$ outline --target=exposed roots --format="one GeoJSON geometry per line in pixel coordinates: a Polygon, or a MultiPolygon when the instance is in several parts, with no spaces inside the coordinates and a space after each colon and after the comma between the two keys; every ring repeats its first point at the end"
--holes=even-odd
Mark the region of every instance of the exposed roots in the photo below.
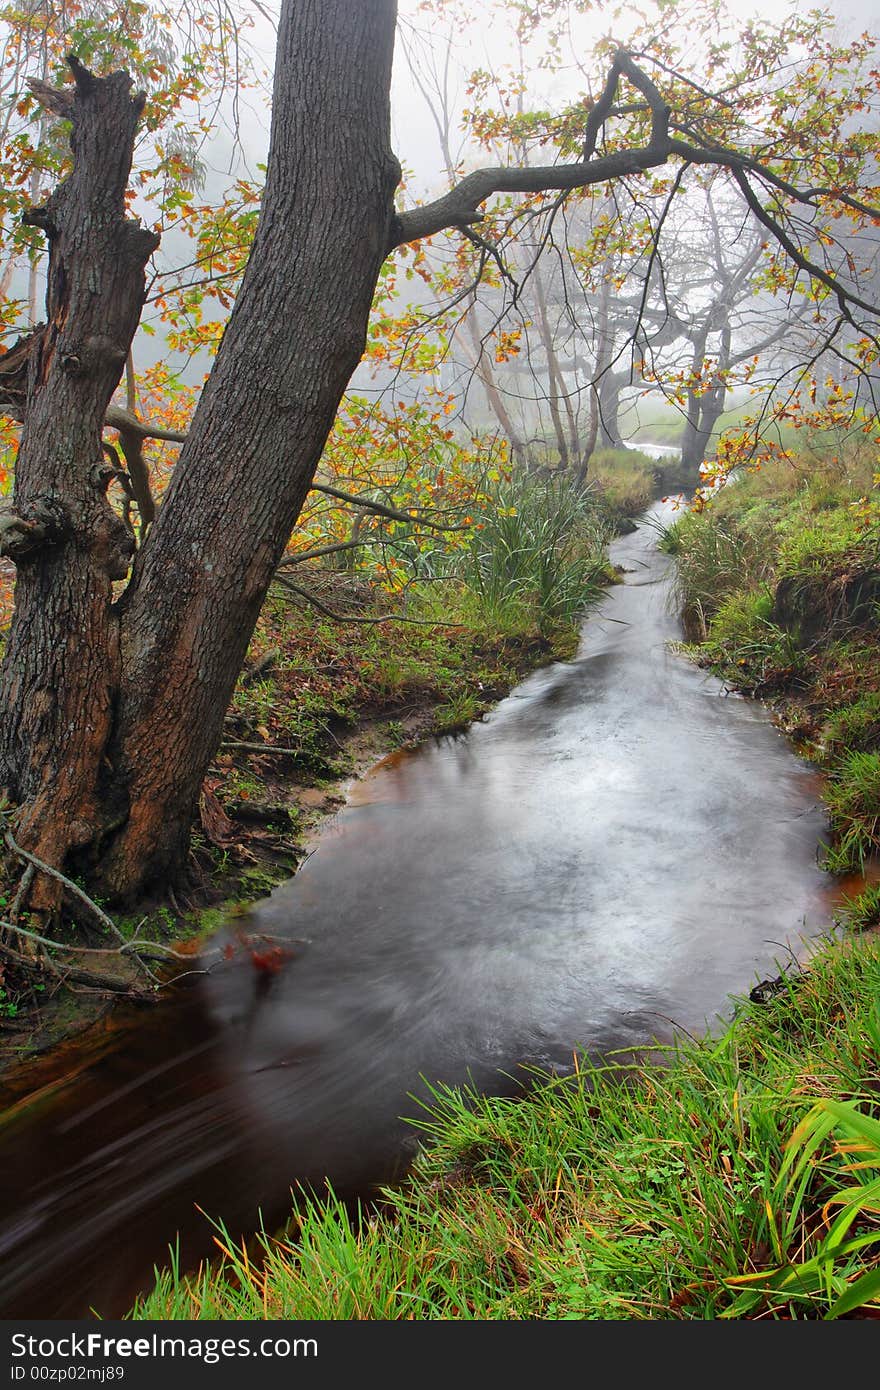
{"type": "Polygon", "coordinates": [[[145,999],[187,975],[203,974],[207,971],[189,969],[169,978],[161,977],[152,966],[173,961],[190,962],[191,957],[163,943],[140,938],[137,930],[128,941],[108,914],[77,884],[60,871],[21,847],[7,827],[4,837],[5,845],[26,865],[10,909],[11,920],[0,919],[0,956],[29,975],[35,972],[52,974],[61,984],[71,982],[112,994],[145,999]],[[86,907],[96,923],[119,944],[111,947],[92,947],[62,943],[19,923],[18,918],[38,873],[55,880],[79,904],[86,907]]]}

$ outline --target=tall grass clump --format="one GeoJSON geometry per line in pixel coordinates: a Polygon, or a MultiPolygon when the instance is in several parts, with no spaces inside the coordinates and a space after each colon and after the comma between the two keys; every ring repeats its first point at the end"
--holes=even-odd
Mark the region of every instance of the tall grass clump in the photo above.
{"type": "Polygon", "coordinates": [[[605,553],[611,527],[594,494],[580,491],[563,479],[536,479],[518,477],[497,487],[490,505],[479,516],[470,549],[463,558],[460,573],[465,585],[478,596],[481,606],[502,628],[512,615],[528,615],[542,634],[573,623],[599,592],[608,575],[605,553]]]}
{"type": "Polygon", "coordinates": [[[751,529],[743,528],[711,509],[684,513],[660,535],[660,547],[676,559],[672,601],[682,616],[686,632],[692,640],[705,640],[712,620],[727,597],[741,590],[759,589],[766,582],[769,572],[769,558],[759,537],[751,529]]]}
{"type": "Polygon", "coordinates": [[[705,643],[705,655],[719,675],[736,677],[738,684],[755,691],[767,692],[774,684],[790,681],[802,665],[803,655],[793,635],[773,621],[773,594],[767,586],[753,591],[736,590],[723,599],[716,609],[705,643]]]}
{"type": "Polygon", "coordinates": [[[860,695],[850,703],[833,710],[826,724],[825,734],[827,744],[834,752],[849,749],[867,750],[880,743],[880,691],[868,691],[860,695]]]}
{"type": "Polygon", "coordinates": [[[855,749],[843,756],[828,779],[825,794],[831,817],[834,842],[827,855],[827,866],[836,872],[863,868],[867,857],[880,851],[880,753],[855,749]]]}

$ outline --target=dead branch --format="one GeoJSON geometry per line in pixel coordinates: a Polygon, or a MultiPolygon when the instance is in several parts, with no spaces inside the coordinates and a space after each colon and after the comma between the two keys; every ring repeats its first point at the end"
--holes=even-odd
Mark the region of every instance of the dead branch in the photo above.
{"type": "Polygon", "coordinates": [[[389,519],[403,522],[410,525],[417,525],[447,532],[461,531],[471,529],[467,526],[455,525],[448,525],[442,522],[428,520],[422,516],[409,514],[400,510],[356,495],[350,494],[329,484],[313,483],[311,489],[346,503],[389,519]]]}
{"type": "Polygon", "coordinates": [[[307,590],[296,584],[284,575],[276,572],[273,583],[280,585],[291,593],[298,596],[323,614],[338,622],[371,625],[392,622],[429,627],[463,627],[465,624],[451,623],[442,623],[432,620],[420,620],[393,613],[368,617],[366,616],[341,614],[330,609],[307,590]]]}
{"type": "Polygon", "coordinates": [[[234,740],[222,740],[221,745],[221,750],[230,750],[235,749],[254,753],[298,756],[302,754],[302,749],[234,740]]]}
{"type": "Polygon", "coordinates": [[[334,543],[312,549],[308,551],[287,556],[279,562],[278,569],[294,566],[316,558],[321,558],[333,554],[370,545],[375,543],[375,538],[366,537],[361,539],[334,543]]]}
{"type": "Polygon", "coordinates": [[[111,403],[105,414],[105,423],[107,427],[130,433],[144,439],[150,439],[183,444],[187,437],[185,432],[168,429],[149,421],[141,421],[127,409],[111,403]]]}
{"type": "Polygon", "coordinates": [[[13,918],[17,918],[20,908],[26,899],[37,870],[29,863],[25,869],[18,888],[10,908],[10,913],[13,918]]]}
{"type": "Polygon", "coordinates": [[[27,863],[36,869],[62,883],[70,893],[87,906],[99,923],[122,943],[126,940],[110,917],[94,902],[84,890],[60,871],[19,846],[15,840],[11,830],[7,829],[5,835],[5,842],[12,851],[27,863]]]}
{"type": "Polygon", "coordinates": [[[251,685],[273,668],[282,654],[279,648],[271,648],[252,665],[243,672],[239,679],[239,685],[244,686],[251,685]]]}

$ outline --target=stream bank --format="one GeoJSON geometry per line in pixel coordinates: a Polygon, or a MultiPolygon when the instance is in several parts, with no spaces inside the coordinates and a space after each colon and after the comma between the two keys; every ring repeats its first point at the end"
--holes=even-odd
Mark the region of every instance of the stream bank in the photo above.
{"type": "MultiPolygon", "coordinates": [[[[712,554],[734,551],[727,578],[707,565],[701,598],[709,620],[694,654],[732,689],[764,697],[778,724],[830,778],[832,824],[825,856],[840,873],[829,885],[828,912],[864,931],[815,944],[806,972],[786,969],[754,990],[719,1039],[680,1041],[655,1067],[642,1055],[640,1080],[633,1081],[628,1058],[580,1059],[573,1075],[548,1080],[517,1102],[466,1089],[435,1088],[420,1119],[427,1144],[407,1182],[388,1191],[380,1217],[359,1225],[339,1201],[322,1199],[300,1211],[285,1239],[259,1238],[256,1261],[227,1237],[223,1259],[190,1278],[165,1269],[134,1317],[377,1319],[805,1319],[880,1316],[877,1293],[880,1241],[869,1185],[880,1171],[876,1081],[880,1066],[880,957],[876,819],[880,798],[869,780],[880,738],[880,675],[876,634],[877,554],[869,529],[828,507],[773,508],[778,537],[789,540],[788,555],[762,541],[758,579],[742,561],[754,536],[738,534],[731,513],[748,510],[748,489],[725,502],[712,554]],[[833,1216],[860,1233],[858,1242],[834,1244],[833,1216]],[[866,1182],[860,1186],[848,1157],[856,1146],[866,1182]],[[792,553],[800,560],[798,583],[791,574],[792,553]]],[[[679,555],[689,539],[684,525],[668,548],[679,555]]],[[[699,531],[718,526],[710,515],[687,523],[699,531]]]]}
{"type": "Polygon", "coordinates": [[[823,822],[810,771],[796,761],[759,707],[723,696],[723,687],[668,650],[677,627],[666,602],[667,563],[646,526],[614,544],[624,575],[586,625],[576,658],[533,674],[465,737],[446,737],[413,755],[395,757],[362,781],[297,876],[228,927],[217,941],[221,956],[187,993],[122,1029],[122,1022],[69,1052],[36,1098],[22,1099],[0,1134],[0,1156],[16,1206],[0,1224],[8,1274],[0,1283],[6,1311],[78,1316],[90,1306],[106,1317],[125,1309],[180,1233],[180,1269],[193,1268],[213,1247],[213,1229],[195,1207],[224,1222],[233,1241],[262,1221],[273,1231],[288,1217],[291,1186],[360,1199],[401,1176],[419,1150],[420,1116],[439,1088],[473,1085],[491,1094],[521,1091],[538,1069],[569,1076],[617,1048],[636,1051],[683,1028],[699,1032],[750,979],[769,977],[831,917],[827,880],[814,861],[823,822]],[[100,1254],[113,1245],[112,1269],[100,1254]]]}
{"type": "Polygon", "coordinates": [[[734,691],[761,700],[800,753],[822,774],[822,794],[829,813],[829,831],[824,837],[823,862],[852,899],[843,916],[858,929],[880,924],[880,478],[872,451],[856,441],[839,454],[816,454],[794,466],[789,460],[765,462],[761,470],[743,473],[701,510],[680,516],[662,531],[660,543],[676,564],[675,595],[685,620],[690,655],[734,691]]]}
{"type": "Polygon", "coordinates": [[[880,1143],[856,1128],[876,1113],[876,1080],[880,1064],[880,939],[873,935],[829,943],[813,956],[808,974],[789,978],[763,1005],[742,1001],[735,1019],[719,1038],[680,1041],[676,1050],[642,1062],[639,1080],[613,1057],[598,1067],[583,1057],[574,1075],[545,1081],[523,1099],[440,1090],[421,1119],[425,1147],[408,1181],[387,1191],[382,1211],[363,1221],[332,1196],[303,1205],[283,1236],[260,1235],[247,1249],[222,1231],[223,1256],[190,1275],[167,1266],[131,1314],[135,1319],[500,1320],[660,1320],[876,1318],[880,1235],[868,1191],[862,1197],[845,1145],[859,1144],[866,1184],[880,1171],[880,1143]],[[828,1212],[856,1217],[862,1243],[833,1250],[828,1212]],[[798,1188],[791,1165],[815,1135],[808,1180],[798,1188]],[[874,1277],[874,1300],[857,1286],[874,1277]],[[800,1147],[791,1139],[802,1125],[800,1147]]]}

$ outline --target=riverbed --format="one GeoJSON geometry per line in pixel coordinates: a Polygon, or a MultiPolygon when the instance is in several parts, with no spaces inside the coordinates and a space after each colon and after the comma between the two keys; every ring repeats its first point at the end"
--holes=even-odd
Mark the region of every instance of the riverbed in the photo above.
{"type": "Polygon", "coordinates": [[[636,531],[612,547],[622,578],[587,619],[576,659],[536,672],[469,733],[388,758],[358,783],[297,876],[229,926],[225,957],[191,988],[144,1017],[117,1019],[62,1055],[54,1078],[0,1127],[5,1209],[0,1217],[0,1308],[5,1316],[112,1316],[123,1311],[180,1234],[184,1266],[211,1252],[211,1217],[223,1219],[234,1234],[281,1222],[297,1184],[363,1195],[406,1171],[420,1134],[411,1123],[437,1081],[513,1092],[537,1068],[567,1071],[578,1048],[596,1056],[711,1027],[756,980],[777,973],[830,919],[834,891],[816,863],[824,822],[815,774],[796,758],[760,706],[732,695],[673,649],[681,630],[668,602],[668,561],[656,548],[653,521],[671,516],[672,503],[658,503],[636,531]]]}

